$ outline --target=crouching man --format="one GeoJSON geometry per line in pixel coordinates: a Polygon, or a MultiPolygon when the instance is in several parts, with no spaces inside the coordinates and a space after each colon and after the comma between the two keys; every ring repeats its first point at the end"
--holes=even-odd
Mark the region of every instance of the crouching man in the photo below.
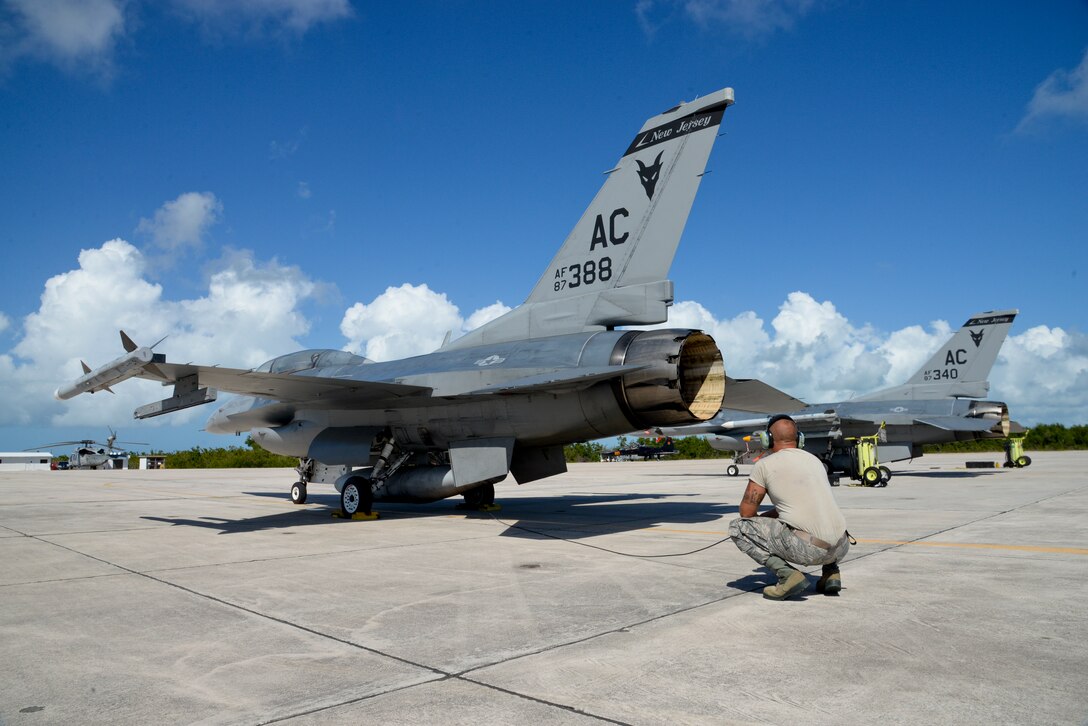
{"type": "Polygon", "coordinates": [[[762,593],[766,599],[781,600],[798,595],[807,588],[806,576],[788,563],[806,566],[823,565],[823,571],[815,589],[823,594],[837,594],[842,588],[838,563],[847,554],[850,539],[843,516],[832,495],[825,468],[818,458],[805,451],[795,423],[788,415],[776,415],[769,420],[764,447],[768,452],[754,466],[739,508],[740,518],[730,521],[729,532],[737,547],[758,563],[771,569],[778,576],[778,583],[765,588],[762,593]],[[757,516],[758,506],[768,494],[773,508],[757,516]]]}

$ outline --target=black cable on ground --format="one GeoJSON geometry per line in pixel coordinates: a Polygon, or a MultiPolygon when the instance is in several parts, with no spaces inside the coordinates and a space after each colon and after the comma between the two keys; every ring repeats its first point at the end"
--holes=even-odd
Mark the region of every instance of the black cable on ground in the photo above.
{"type": "Polygon", "coordinates": [[[537,535],[562,541],[622,556],[635,558],[646,559],[687,556],[706,550],[731,540],[728,536],[713,543],[688,552],[647,555],[628,553],[618,551],[556,535],[507,522],[489,512],[490,516],[496,521],[510,528],[516,529],[537,535]]]}

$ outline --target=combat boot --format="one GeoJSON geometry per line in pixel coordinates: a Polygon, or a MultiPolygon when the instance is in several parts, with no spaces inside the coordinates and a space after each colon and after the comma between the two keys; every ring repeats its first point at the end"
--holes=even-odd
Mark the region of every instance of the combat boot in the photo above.
{"type": "Polygon", "coordinates": [[[791,566],[778,556],[772,555],[765,564],[778,576],[778,583],[764,588],[763,595],[764,599],[782,600],[801,593],[807,586],[807,580],[804,574],[791,566]]]}
{"type": "Polygon", "coordinates": [[[823,565],[822,574],[816,585],[816,591],[826,595],[837,595],[842,588],[840,571],[837,564],[823,565]]]}

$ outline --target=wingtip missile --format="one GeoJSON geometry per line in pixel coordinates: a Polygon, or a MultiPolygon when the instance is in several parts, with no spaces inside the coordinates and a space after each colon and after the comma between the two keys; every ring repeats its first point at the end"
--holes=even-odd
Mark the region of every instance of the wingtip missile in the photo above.
{"type": "Polygon", "coordinates": [[[102,390],[113,392],[110,387],[120,382],[137,375],[152,362],[153,354],[149,347],[139,347],[105,365],[92,371],[83,363],[85,374],[70,385],[57,388],[53,396],[58,400],[66,400],[85,392],[93,393],[102,390]]]}

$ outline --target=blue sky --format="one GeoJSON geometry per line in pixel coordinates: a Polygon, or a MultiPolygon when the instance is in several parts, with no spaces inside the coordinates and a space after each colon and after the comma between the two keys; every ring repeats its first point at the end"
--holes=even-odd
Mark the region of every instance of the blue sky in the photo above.
{"type": "Polygon", "coordinates": [[[1084,423],[1088,392],[1088,192],[1088,4],[1073,1],[921,3],[708,0],[577,3],[365,3],[346,0],[0,0],[0,232],[5,258],[0,313],[0,449],[15,450],[62,439],[105,436],[110,425],[126,438],[168,449],[241,443],[198,431],[211,408],[135,423],[130,411],[163,391],[143,381],[64,403],[51,399],[55,387],[80,375],[79,358],[95,366],[120,355],[118,327],[143,344],[170,335],[158,349],[174,360],[247,367],[300,347],[348,348],[382,360],[431,351],[450,328],[456,335],[521,302],[646,117],[727,85],[736,90],[670,274],[677,298],[670,324],[701,326],[716,336],[732,376],[761,378],[809,401],[834,400],[904,380],[953,329],[974,312],[1015,307],[1021,311],[991,378],[991,393],[1024,422],[1084,423]]]}

